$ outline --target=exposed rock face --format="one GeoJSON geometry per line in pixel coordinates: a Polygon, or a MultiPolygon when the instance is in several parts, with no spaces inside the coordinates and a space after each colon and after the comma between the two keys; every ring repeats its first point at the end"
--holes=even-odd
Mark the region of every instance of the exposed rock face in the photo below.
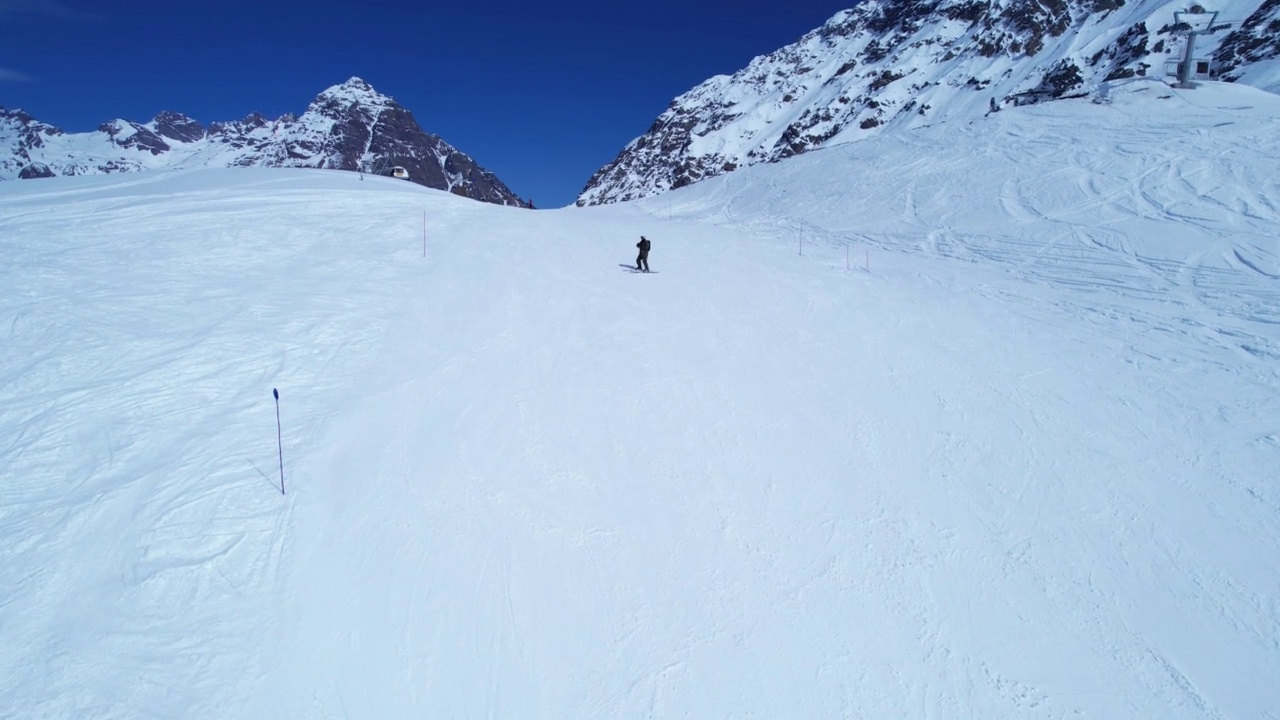
{"type": "MultiPolygon", "coordinates": [[[[1280,75],[1276,70],[1277,61],[1280,57],[1280,0],[1267,0],[1236,29],[1227,36],[1215,54],[1215,59],[1219,62],[1223,79],[1248,82],[1249,70],[1262,70],[1262,75],[1280,75]]],[[[1265,84],[1265,80],[1259,78],[1259,84],[1265,84]]],[[[1273,91],[1280,92],[1279,87],[1273,91]]]]}
{"type": "Polygon", "coordinates": [[[33,162],[29,157],[32,152],[38,154],[45,148],[47,139],[55,139],[64,134],[58,128],[38,121],[20,109],[10,111],[0,106],[0,177],[18,177],[24,170],[31,177],[47,176],[32,173],[53,172],[42,164],[33,162]],[[26,169],[34,165],[39,167],[30,171],[26,169]]]}
{"type": "Polygon", "coordinates": [[[136,148],[157,155],[167,152],[171,149],[161,137],[144,125],[123,120],[116,120],[99,125],[98,132],[105,134],[113,145],[122,148],[136,148]]]}
{"type": "MultiPolygon", "coordinates": [[[[675,99],[644,134],[627,145],[616,159],[594,174],[578,199],[579,206],[641,198],[756,163],[769,162],[892,128],[907,128],[955,119],[972,120],[1011,104],[1026,104],[1088,94],[1103,83],[1164,75],[1166,61],[1179,58],[1184,42],[1174,23],[1174,11],[1188,9],[1191,0],[869,0],[840,13],[796,43],[755,59],[735,75],[714,77],[675,99]]],[[[1236,33],[1199,37],[1197,57],[1218,53],[1224,79],[1237,79],[1275,92],[1280,91],[1280,73],[1274,72],[1280,35],[1280,0],[1225,0],[1214,8],[1225,18],[1250,18],[1236,33]]]]}
{"type": "Polygon", "coordinates": [[[41,163],[32,163],[21,170],[18,177],[21,179],[28,179],[48,177],[53,177],[54,173],[46,166],[41,163]]]}
{"type": "Polygon", "coordinates": [[[239,121],[211,123],[208,128],[183,114],[165,111],[146,124],[119,119],[102,124],[95,132],[69,135],[18,110],[0,110],[0,180],[75,174],[124,172],[173,167],[305,167],[349,170],[368,169],[378,165],[400,165],[409,170],[411,181],[487,202],[512,205],[525,204],[494,175],[437,136],[424,132],[407,110],[357,77],[321,92],[301,116],[287,114],[273,121],[255,113],[239,121]]]}
{"type": "Polygon", "coordinates": [[[155,133],[162,137],[187,143],[192,143],[204,138],[206,134],[205,129],[200,123],[184,115],[167,111],[163,111],[154,118],[155,133]]]}

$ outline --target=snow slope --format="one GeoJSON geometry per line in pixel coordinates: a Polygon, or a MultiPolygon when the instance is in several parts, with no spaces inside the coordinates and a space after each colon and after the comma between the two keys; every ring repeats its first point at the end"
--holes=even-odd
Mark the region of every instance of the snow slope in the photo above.
{"type": "Polygon", "coordinates": [[[46,179],[0,187],[0,717],[532,717],[1276,718],[1280,700],[1280,284],[1277,96],[1216,83],[1188,93],[1141,81],[1117,89],[1109,106],[1073,100],[1004,111],[986,120],[869,140],[750,168],[637,204],[532,212],[489,206],[395,181],[303,170],[218,170],[46,179]],[[625,273],[640,232],[654,240],[652,276],[625,273]],[[286,495],[280,495],[272,388],[280,388],[286,495]]]}

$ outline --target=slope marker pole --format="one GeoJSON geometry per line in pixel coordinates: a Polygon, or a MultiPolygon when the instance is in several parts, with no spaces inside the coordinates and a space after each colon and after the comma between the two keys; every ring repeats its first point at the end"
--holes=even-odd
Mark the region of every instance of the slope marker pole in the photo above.
{"type": "Polygon", "coordinates": [[[279,405],[279,394],[277,389],[273,388],[273,395],[275,399],[278,431],[278,445],[281,488],[282,495],[285,495],[285,483],[283,469],[282,444],[282,438],[279,405]]]}

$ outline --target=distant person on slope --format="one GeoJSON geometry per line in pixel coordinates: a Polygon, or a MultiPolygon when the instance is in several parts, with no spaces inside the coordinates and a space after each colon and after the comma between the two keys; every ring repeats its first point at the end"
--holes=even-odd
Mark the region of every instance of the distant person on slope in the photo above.
{"type": "Polygon", "coordinates": [[[645,272],[649,272],[649,266],[647,260],[651,245],[650,241],[643,236],[641,236],[640,242],[637,243],[637,248],[639,248],[639,252],[636,263],[636,269],[645,272]]]}

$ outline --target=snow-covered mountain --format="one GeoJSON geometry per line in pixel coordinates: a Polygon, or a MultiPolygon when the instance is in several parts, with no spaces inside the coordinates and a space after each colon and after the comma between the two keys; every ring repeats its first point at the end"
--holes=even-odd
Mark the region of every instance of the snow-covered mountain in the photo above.
{"type": "MultiPolygon", "coordinates": [[[[842,12],[792,45],[759,57],[733,76],[715,76],[674,100],[645,134],[629,143],[616,159],[595,173],[578,199],[579,206],[615,202],[647,196],[760,162],[773,161],[894,128],[914,128],[946,120],[975,119],[1002,108],[1089,93],[1111,81],[1143,76],[1165,76],[1169,62],[1181,59],[1186,37],[1175,22],[1175,11],[1202,10],[1177,0],[869,0],[842,12]]],[[[1197,36],[1195,57],[1215,60],[1214,76],[1280,92],[1280,0],[1227,0],[1216,6],[1218,24],[1231,24],[1230,30],[1197,36]]]]}
{"type": "Polygon", "coordinates": [[[116,118],[87,133],[66,133],[19,110],[0,109],[0,180],[26,178],[204,167],[290,167],[353,170],[372,167],[380,161],[406,167],[413,182],[488,202],[514,206],[523,202],[495,175],[437,136],[423,131],[408,110],[357,77],[322,91],[300,117],[288,114],[273,121],[256,113],[238,121],[213,123],[207,127],[183,114],[165,111],[146,124],[116,118]]]}

